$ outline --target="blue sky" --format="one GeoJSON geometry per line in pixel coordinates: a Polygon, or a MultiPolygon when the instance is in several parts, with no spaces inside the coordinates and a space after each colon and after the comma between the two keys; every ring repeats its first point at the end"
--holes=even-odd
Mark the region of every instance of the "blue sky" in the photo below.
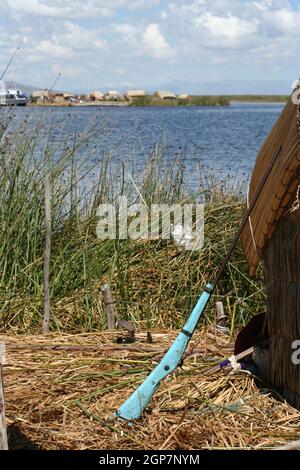
{"type": "Polygon", "coordinates": [[[118,86],[131,88],[151,86],[176,81],[259,80],[286,80],[292,82],[300,76],[300,0],[295,0],[140,0],[0,0],[0,71],[4,68],[15,47],[20,44],[21,48],[5,79],[48,88],[57,74],[62,74],[59,84],[61,89],[99,89],[118,86]]]}

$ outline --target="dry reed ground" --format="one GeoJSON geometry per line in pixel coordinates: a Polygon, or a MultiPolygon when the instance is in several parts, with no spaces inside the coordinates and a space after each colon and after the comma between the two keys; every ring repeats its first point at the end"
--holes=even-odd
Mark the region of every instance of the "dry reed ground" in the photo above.
{"type": "Polygon", "coordinates": [[[193,336],[182,368],[163,382],[151,402],[146,415],[131,427],[125,422],[119,420],[112,422],[106,420],[129,395],[153,368],[177,332],[153,332],[153,344],[147,344],[144,332],[137,335],[138,341],[133,344],[119,345],[115,341],[120,332],[73,335],[22,336],[1,335],[0,340],[6,343],[6,360],[4,371],[7,423],[18,427],[27,438],[43,449],[180,449],[185,450],[205,448],[243,448],[258,449],[275,447],[300,437],[300,413],[285,403],[279,402],[266,391],[259,390],[250,376],[243,374],[230,376],[221,371],[209,377],[203,374],[204,370],[216,363],[216,360],[231,354],[230,340],[210,327],[199,331],[193,336]]]}

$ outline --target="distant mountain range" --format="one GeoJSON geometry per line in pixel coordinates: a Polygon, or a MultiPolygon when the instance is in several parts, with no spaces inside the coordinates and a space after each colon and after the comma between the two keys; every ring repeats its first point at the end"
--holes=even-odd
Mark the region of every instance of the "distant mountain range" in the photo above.
{"type": "Polygon", "coordinates": [[[223,81],[209,82],[204,81],[200,82],[178,81],[167,83],[161,86],[161,89],[171,90],[175,93],[188,93],[194,95],[289,95],[292,90],[292,81],[284,81],[264,80],[258,81],[224,80],[223,81]]]}
{"type": "MultiPolygon", "coordinates": [[[[193,95],[289,95],[292,90],[292,81],[284,80],[251,80],[247,81],[241,80],[224,80],[215,82],[201,81],[197,82],[187,81],[175,81],[162,84],[145,86],[141,85],[129,87],[132,89],[145,89],[148,93],[152,93],[158,90],[168,90],[177,94],[186,93],[193,95]]],[[[104,91],[110,89],[115,89],[121,92],[124,92],[130,88],[120,84],[111,86],[98,86],[99,91],[104,91]]],[[[83,93],[86,91],[82,90],[77,90],[77,92],[83,93]]]]}
{"type": "Polygon", "coordinates": [[[5,81],[5,82],[7,89],[19,89],[23,91],[25,93],[29,95],[35,90],[39,89],[41,89],[34,86],[26,85],[10,81],[5,81]]]}
{"type": "MultiPolygon", "coordinates": [[[[129,88],[141,88],[146,90],[147,92],[152,93],[157,90],[169,90],[175,93],[187,93],[193,95],[289,95],[292,90],[292,81],[284,80],[252,80],[247,81],[239,80],[224,80],[215,82],[201,81],[197,82],[187,81],[176,81],[163,84],[156,86],[137,86],[129,88]]],[[[121,92],[127,91],[129,87],[121,84],[113,86],[103,86],[72,90],[76,93],[82,94],[90,92],[95,89],[105,91],[115,89],[121,92]]],[[[26,93],[30,95],[35,90],[44,88],[42,87],[27,85],[6,81],[7,88],[19,88],[26,93]]]]}

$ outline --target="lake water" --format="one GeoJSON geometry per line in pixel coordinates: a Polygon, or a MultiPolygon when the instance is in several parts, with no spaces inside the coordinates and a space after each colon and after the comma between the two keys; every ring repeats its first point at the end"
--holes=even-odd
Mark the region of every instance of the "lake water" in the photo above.
{"type": "Polygon", "coordinates": [[[196,185],[199,161],[207,171],[213,170],[219,177],[231,173],[245,176],[249,178],[259,149],[283,108],[283,104],[234,104],[228,107],[139,107],[117,108],[91,107],[45,108],[31,107],[14,109],[15,122],[21,122],[26,117],[33,127],[43,117],[54,144],[58,146],[72,143],[74,136],[82,134],[88,126],[94,126],[93,136],[79,151],[79,157],[89,163],[95,163],[101,158],[104,152],[111,154],[114,161],[129,160],[134,156],[137,162],[142,161],[146,155],[150,155],[156,143],[163,142],[167,161],[180,153],[184,157],[189,179],[196,185]]]}

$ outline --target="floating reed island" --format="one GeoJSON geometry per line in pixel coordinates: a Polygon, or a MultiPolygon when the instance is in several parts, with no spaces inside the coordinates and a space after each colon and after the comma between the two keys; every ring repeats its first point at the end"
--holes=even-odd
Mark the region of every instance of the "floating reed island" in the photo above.
{"type": "MultiPolygon", "coordinates": [[[[10,447],[33,446],[46,449],[232,449],[239,448],[250,449],[275,448],[300,437],[299,412],[285,402],[284,397],[298,407],[298,384],[295,373],[286,367],[287,355],[274,352],[276,344],[283,350],[282,310],[272,300],[272,265],[266,275],[269,305],[270,352],[275,362],[270,366],[274,389],[266,388],[247,373],[208,375],[207,370],[232,354],[237,329],[258,313],[265,311],[266,298],[264,293],[262,269],[257,265],[262,253],[246,243],[256,237],[260,219],[257,210],[243,237],[243,247],[249,247],[245,258],[241,245],[236,251],[213,295],[213,300],[223,301],[229,336],[222,334],[214,327],[215,317],[214,307],[208,308],[201,329],[192,337],[181,368],[165,380],[139,422],[131,429],[122,420],[110,421],[111,415],[162,358],[206,284],[222,261],[246,206],[245,187],[231,178],[222,182],[207,174],[199,163],[199,185],[192,192],[187,182],[183,155],[177,155],[171,160],[166,158],[163,143],[156,146],[143,162],[132,160],[117,162],[108,153],[102,153],[96,164],[90,167],[79,155],[91,136],[102,134],[98,122],[91,123],[86,132],[57,145],[46,135],[49,130],[43,121],[33,128],[25,121],[17,128],[8,112],[2,118],[0,129],[1,176],[0,181],[0,292],[1,306],[0,341],[5,344],[6,357],[3,365],[9,442],[10,447]],[[172,240],[149,239],[145,240],[99,240],[96,235],[97,209],[101,203],[114,203],[125,194],[132,203],[143,201],[147,208],[154,203],[177,204],[205,202],[205,244],[201,251],[184,251],[172,240]],[[125,334],[116,331],[106,332],[107,318],[100,291],[104,284],[109,284],[113,294],[117,321],[134,322],[137,330],[134,343],[126,344],[125,334]],[[46,285],[51,303],[50,334],[40,335],[45,305],[45,240],[49,235],[52,248],[46,285]],[[50,226],[45,221],[45,188],[51,184],[50,226]],[[283,395],[277,392],[278,384],[283,387],[283,395]]],[[[295,176],[289,164],[298,153],[298,113],[288,104],[277,125],[282,132],[279,144],[283,152],[271,176],[279,189],[291,188],[281,194],[278,217],[282,215],[281,209],[294,209],[298,194],[294,179],[279,178],[282,163],[287,170],[284,174],[295,176]],[[287,118],[287,133],[283,129],[287,118]]],[[[264,259],[267,266],[269,252],[278,253],[278,243],[272,237],[284,232],[279,222],[276,230],[270,230],[269,237],[256,240],[270,243],[264,259]]],[[[271,144],[261,150],[262,167],[267,165],[274,144],[271,133],[271,144]]],[[[264,194],[268,203],[259,206],[274,216],[273,197],[266,198],[269,181],[264,194]]],[[[292,339],[298,319],[286,322],[292,339]]],[[[292,218],[287,225],[293,238],[297,229],[292,218]]],[[[268,228],[279,221],[266,217],[268,228]]],[[[249,197],[253,196],[254,175],[249,197]]]]}
{"type": "Polygon", "coordinates": [[[167,90],[159,90],[153,93],[148,93],[144,90],[129,90],[123,94],[116,90],[111,90],[106,92],[102,92],[95,90],[88,94],[79,95],[72,93],[58,92],[46,90],[37,90],[32,92],[30,99],[30,106],[147,106],[154,106],[158,107],[169,106],[228,106],[232,103],[236,102],[253,103],[286,103],[290,97],[282,95],[193,95],[186,93],[177,94],[167,90]]]}

